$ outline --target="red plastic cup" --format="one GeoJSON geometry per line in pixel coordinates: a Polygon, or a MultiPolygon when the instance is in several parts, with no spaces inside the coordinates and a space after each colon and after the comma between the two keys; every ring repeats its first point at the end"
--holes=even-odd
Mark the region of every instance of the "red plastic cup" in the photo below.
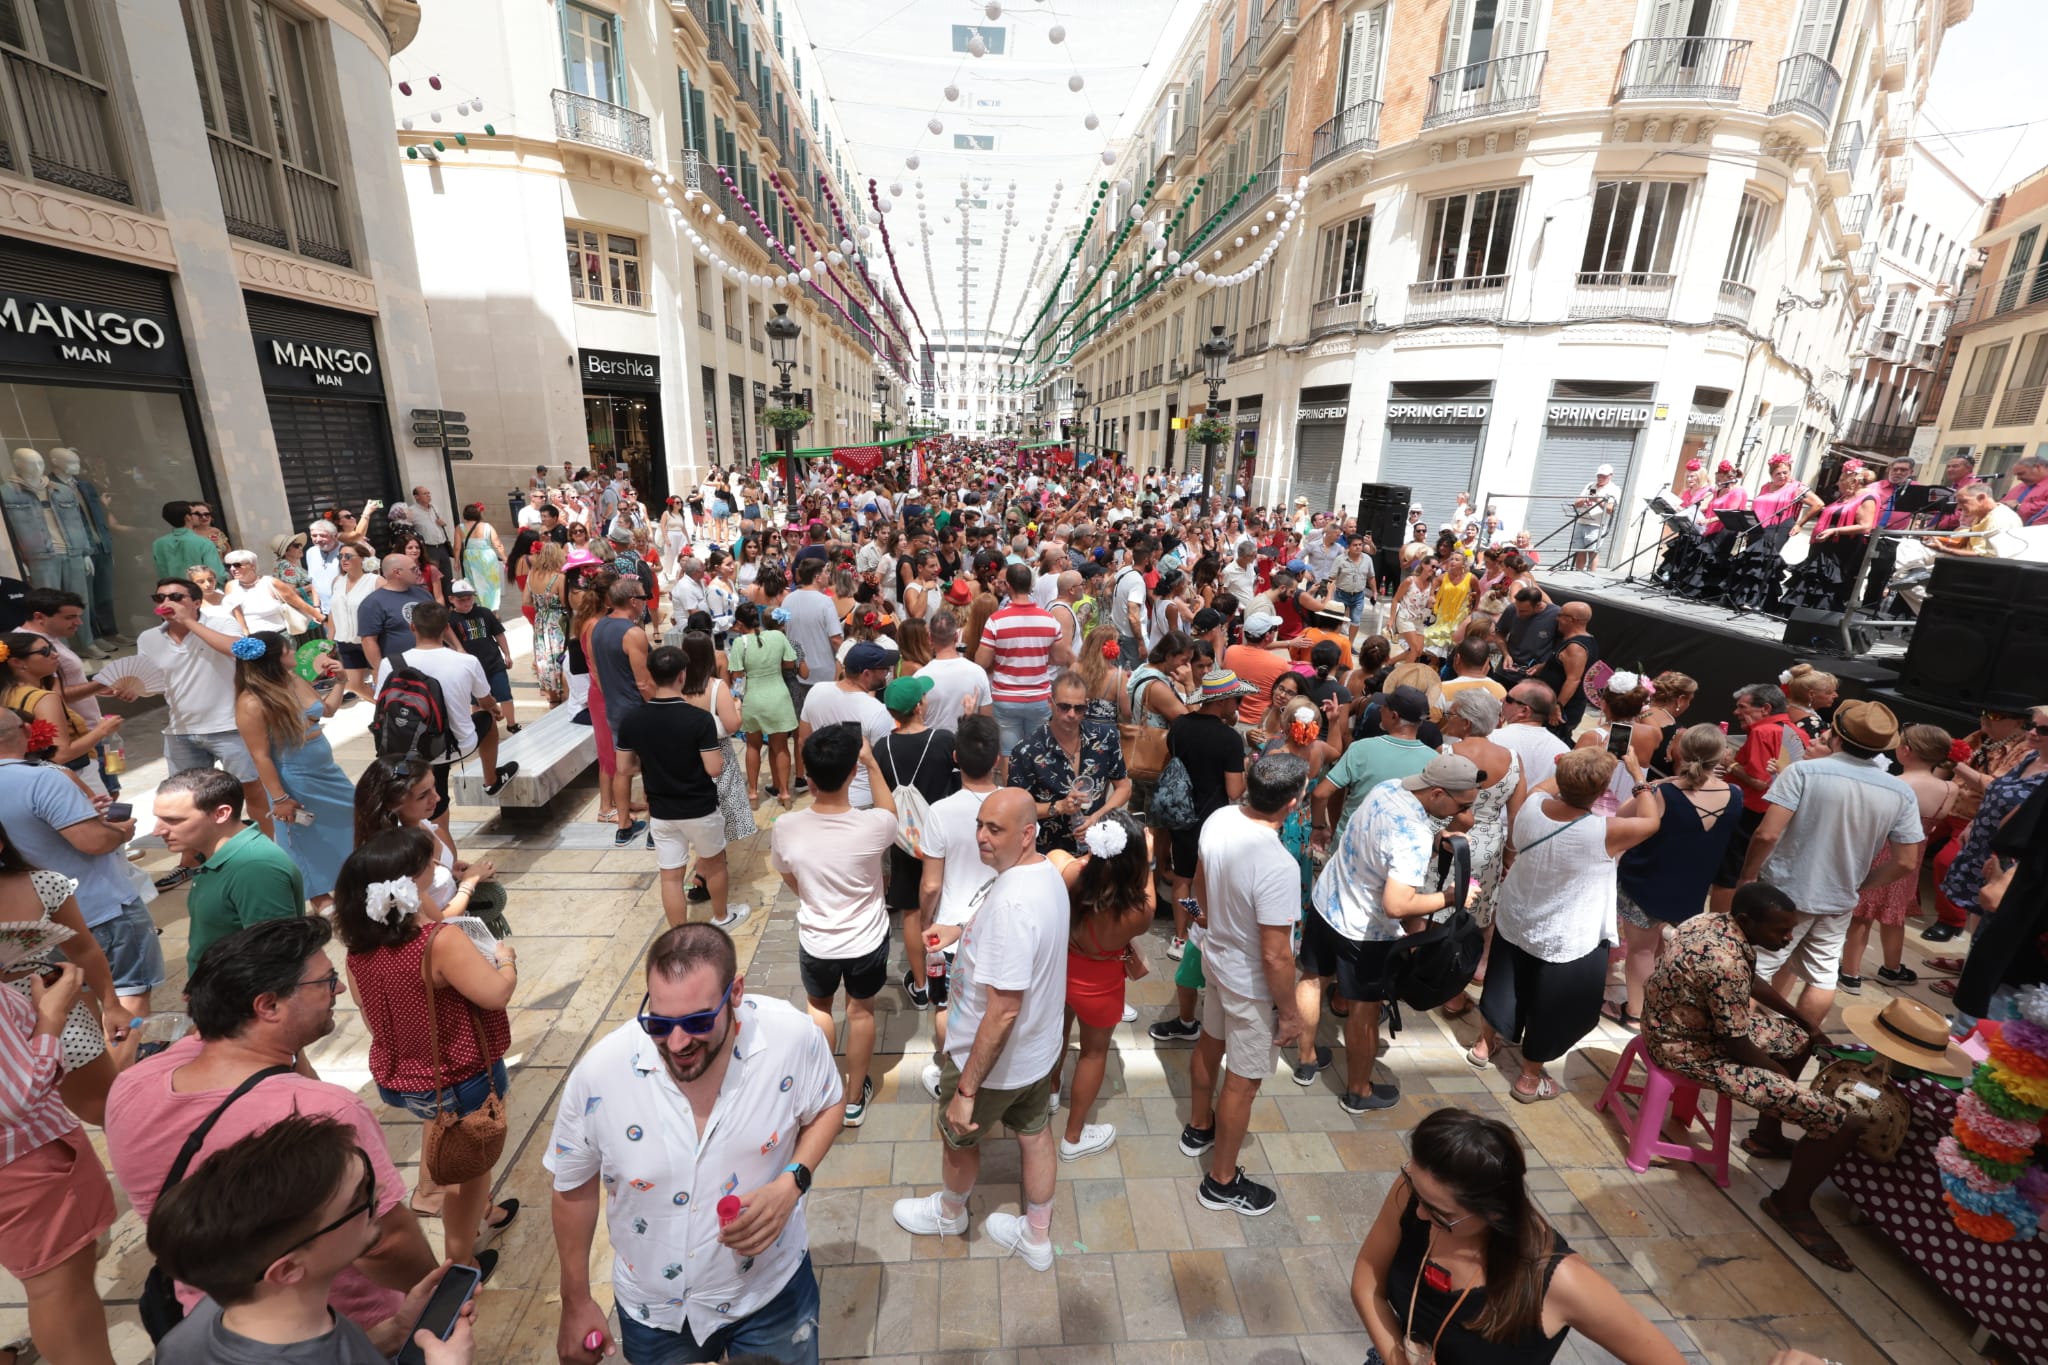
{"type": "Polygon", "coordinates": [[[716,1207],[716,1213],[721,1229],[738,1218],[742,1211],[742,1203],[736,1195],[726,1195],[719,1200],[716,1207]]]}

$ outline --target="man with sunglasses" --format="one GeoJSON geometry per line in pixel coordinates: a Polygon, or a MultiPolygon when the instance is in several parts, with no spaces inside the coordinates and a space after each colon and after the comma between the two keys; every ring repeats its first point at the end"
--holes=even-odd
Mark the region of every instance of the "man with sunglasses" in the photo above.
{"type": "Polygon", "coordinates": [[[543,1162],[554,1178],[552,1216],[561,1280],[558,1358],[584,1365],[621,1353],[627,1361],[712,1361],[755,1354],[786,1365],[816,1365],[819,1292],[810,1259],[803,1196],[840,1130],[843,1092],[829,1043],[805,1015],[778,997],[746,996],[731,938],[712,924],[685,924],[664,932],[649,949],[638,1017],[597,1041],[570,1072],[543,1162]],[[611,1247],[615,1301],[626,1306],[616,1341],[591,1293],[588,1273],[602,1194],[611,1247]]]}
{"type": "MultiPolygon", "coordinates": [[[[187,1177],[204,1168],[210,1157],[293,1116],[327,1119],[343,1125],[369,1162],[376,1197],[371,1221],[375,1233],[336,1273],[324,1302],[367,1332],[378,1351],[394,1355],[409,1334],[419,1309],[406,1298],[435,1269],[436,1260],[405,1200],[405,1180],[391,1159],[378,1118],[349,1088],[312,1078],[305,1050],[334,1031],[337,999],[346,987],[327,953],[333,929],[322,917],[300,916],[263,922],[220,939],[203,955],[186,988],[194,1033],[120,1074],[109,1094],[105,1130],[110,1165],[139,1216],[150,1217],[183,1144],[211,1115],[217,1117],[187,1168],[187,1177]]],[[[179,1283],[179,1301],[190,1313],[202,1298],[199,1287],[179,1283]]]]}
{"type": "Polygon", "coordinates": [[[211,527],[212,514],[208,504],[180,500],[163,503],[161,515],[166,524],[173,529],[153,542],[152,557],[159,577],[184,577],[192,567],[203,566],[212,570],[218,581],[226,581],[227,575],[219,547],[205,532],[211,527]]]}
{"type": "MultiPolygon", "coordinates": [[[[386,1359],[359,1325],[326,1311],[333,1280],[377,1240],[378,1182],[370,1159],[348,1126],[328,1118],[292,1116],[237,1142],[197,1166],[155,1206],[149,1228],[149,1246],[166,1272],[205,1291],[193,1312],[158,1344],[157,1365],[246,1365],[287,1359],[348,1362],[386,1359]]],[[[474,1359],[473,1298],[462,1309],[447,1341],[424,1329],[411,1337],[428,1365],[466,1365],[474,1359]]],[[[444,1263],[411,1288],[395,1318],[415,1321],[448,1268],[444,1263]]]]}

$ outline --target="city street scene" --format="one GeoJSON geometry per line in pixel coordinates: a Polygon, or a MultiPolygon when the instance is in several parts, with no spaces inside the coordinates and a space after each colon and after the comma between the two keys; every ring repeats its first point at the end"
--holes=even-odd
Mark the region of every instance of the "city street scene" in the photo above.
{"type": "Polygon", "coordinates": [[[0,0],[0,1365],[822,1365],[2048,1365],[2048,128],[2039,7],[2016,0],[0,0]]]}

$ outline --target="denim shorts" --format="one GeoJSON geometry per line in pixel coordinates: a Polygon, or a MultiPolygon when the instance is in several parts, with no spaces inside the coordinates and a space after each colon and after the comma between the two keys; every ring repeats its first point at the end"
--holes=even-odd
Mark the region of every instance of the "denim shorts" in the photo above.
{"type": "Polygon", "coordinates": [[[626,1365],[693,1365],[730,1359],[765,1357],[779,1365],[817,1365],[819,1358],[818,1323],[820,1307],[819,1290],[808,1252],[790,1279],[775,1296],[746,1317],[723,1325],[700,1344],[686,1321],[680,1330],[669,1330],[637,1322],[622,1309],[619,1314],[619,1344],[626,1365]]]}
{"type": "Polygon", "coordinates": [[[145,995],[166,980],[166,968],[157,929],[144,902],[138,899],[124,904],[114,918],[89,928],[107,958],[116,994],[123,996],[145,995]]]}
{"type": "MultiPolygon", "coordinates": [[[[502,1060],[493,1063],[488,1074],[481,1072],[439,1093],[443,1109],[452,1107],[458,1116],[465,1116],[481,1108],[492,1093],[492,1081],[501,1100],[506,1095],[510,1078],[502,1060]]],[[[435,1113],[436,1091],[400,1092],[378,1085],[379,1094],[384,1103],[422,1119],[431,1119],[435,1113]]]]}
{"type": "Polygon", "coordinates": [[[170,773],[218,765],[244,784],[258,781],[258,773],[251,756],[237,730],[191,734],[164,733],[166,765],[170,773]]]}
{"type": "Polygon", "coordinates": [[[509,673],[502,669],[487,674],[487,682],[492,698],[500,703],[511,703],[514,699],[509,673]]]}

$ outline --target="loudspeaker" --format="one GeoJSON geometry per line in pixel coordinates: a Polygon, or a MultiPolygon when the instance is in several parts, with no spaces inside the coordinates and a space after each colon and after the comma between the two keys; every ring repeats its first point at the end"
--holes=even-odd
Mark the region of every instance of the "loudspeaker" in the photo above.
{"type": "MultiPolygon", "coordinates": [[[[1789,616],[1783,637],[1783,643],[1802,652],[1830,655],[1843,654],[1841,634],[1842,613],[1811,608],[1795,608],[1789,616]]],[[[1868,630],[1851,628],[1851,652],[1856,655],[1866,653],[1874,642],[1868,630]]]]}
{"type": "Polygon", "coordinates": [[[1936,559],[1928,585],[1930,603],[1950,604],[1962,599],[2011,603],[2042,600],[2048,593],[2048,565],[2007,559],[1943,554],[1936,559]]]}
{"type": "Polygon", "coordinates": [[[1371,536],[1377,549],[1377,565],[1380,578],[1390,583],[1399,578],[1399,551],[1406,537],[1407,512],[1411,502],[1411,486],[1366,483],[1361,486],[1357,520],[1360,531],[1371,536]]]}
{"type": "Polygon", "coordinates": [[[2048,607],[2030,604],[2010,613],[2001,647],[1983,687],[1985,705],[2010,712],[2023,713],[2042,701],[2042,679],[2048,678],[2048,607]]]}
{"type": "MultiPolygon", "coordinates": [[[[1932,706],[1973,708],[1988,701],[1995,674],[2005,674],[1996,681],[2006,687],[2025,686],[2042,675],[2037,671],[2015,677],[2001,669],[2010,626],[2018,623],[2011,603],[1960,598],[1938,599],[1930,595],[1915,626],[1899,681],[1900,691],[1932,706]]],[[[2044,622],[2037,613],[2029,613],[2031,629],[2020,652],[2034,660],[2037,670],[2048,653],[2048,641],[2042,640],[2044,622]]]]}

